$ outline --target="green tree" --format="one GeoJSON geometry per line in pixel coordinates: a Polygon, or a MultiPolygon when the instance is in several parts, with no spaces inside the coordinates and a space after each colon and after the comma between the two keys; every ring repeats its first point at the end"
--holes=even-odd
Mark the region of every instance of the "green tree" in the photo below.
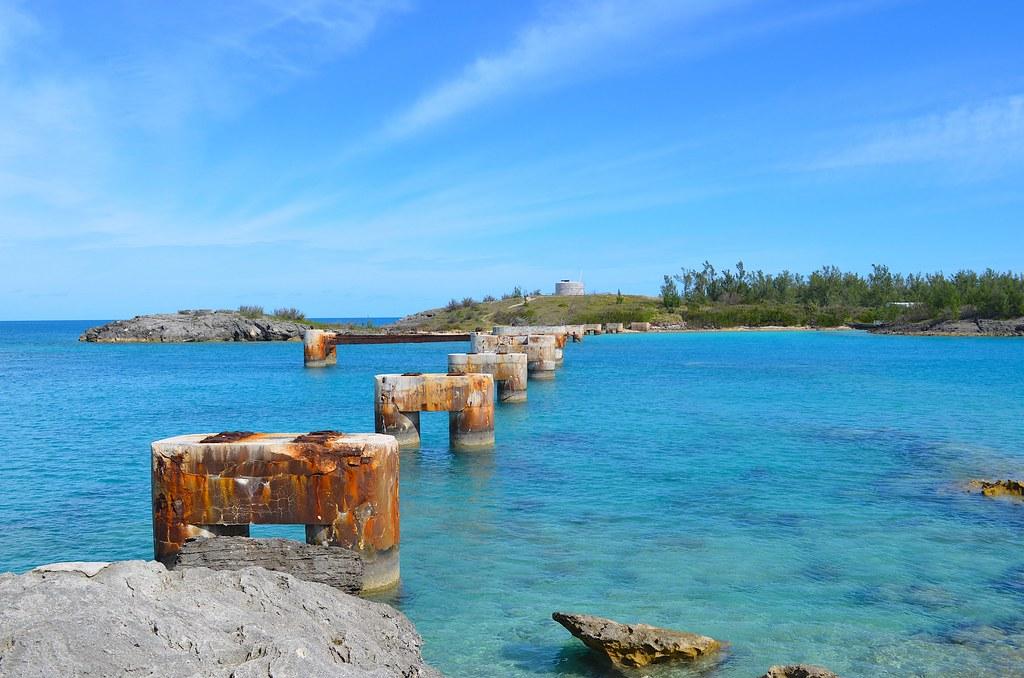
{"type": "Polygon", "coordinates": [[[671,310],[680,306],[681,298],[675,282],[671,276],[665,274],[663,283],[660,290],[663,305],[666,309],[671,310]]]}

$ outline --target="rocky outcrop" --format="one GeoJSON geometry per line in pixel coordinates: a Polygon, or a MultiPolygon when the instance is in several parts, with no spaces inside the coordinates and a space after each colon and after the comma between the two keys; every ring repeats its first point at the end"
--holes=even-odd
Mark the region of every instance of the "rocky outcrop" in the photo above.
{"type": "Polygon", "coordinates": [[[722,647],[722,643],[706,636],[640,624],[622,624],[608,619],[587,615],[556,612],[551,616],[592,650],[607,657],[613,664],[625,667],[640,667],[655,663],[678,660],[694,660],[716,652],[722,647]]]}
{"type": "Polygon", "coordinates": [[[134,675],[162,678],[197,676],[248,678],[271,676],[333,676],[341,678],[440,678],[441,674],[424,663],[420,653],[421,640],[410,622],[394,608],[351,596],[329,587],[258,568],[219,572],[203,568],[169,571],[157,562],[130,561],[107,564],[67,564],[43,567],[23,575],[0,574],[0,675],[28,678],[59,676],[92,677],[134,675]]]}
{"type": "Polygon", "coordinates": [[[201,312],[190,311],[168,314],[137,316],[129,320],[120,320],[88,329],[79,337],[79,341],[109,343],[132,342],[200,342],[227,341],[276,341],[301,340],[304,332],[310,325],[300,322],[267,318],[249,318],[234,312],[219,311],[201,312]]]}
{"type": "Polygon", "coordinates": [[[948,320],[936,319],[917,322],[899,322],[882,324],[868,328],[869,332],[879,334],[938,336],[1024,336],[1024,318],[1000,320],[992,319],[948,320]]]}
{"type": "Polygon", "coordinates": [[[278,572],[285,572],[305,581],[320,583],[354,594],[363,589],[363,560],[357,552],[337,546],[310,544],[280,538],[258,539],[243,537],[220,536],[187,540],[167,564],[170,569],[205,567],[216,570],[236,570],[255,566],[278,572]]]}
{"type": "Polygon", "coordinates": [[[1010,479],[1006,480],[985,481],[983,480],[973,480],[968,483],[968,489],[972,491],[979,492],[983,495],[989,497],[1009,496],[1024,500],[1024,482],[1010,479]]]}
{"type": "Polygon", "coordinates": [[[823,667],[803,664],[794,664],[792,665],[778,665],[770,667],[768,671],[761,678],[839,678],[838,675],[823,667]]]}

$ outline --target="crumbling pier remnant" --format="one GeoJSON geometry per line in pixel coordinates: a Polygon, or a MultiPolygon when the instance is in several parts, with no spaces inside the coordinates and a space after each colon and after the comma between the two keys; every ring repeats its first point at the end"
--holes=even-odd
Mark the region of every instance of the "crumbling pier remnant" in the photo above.
{"type": "Polygon", "coordinates": [[[524,353],[514,353],[482,352],[480,353],[454,353],[448,355],[448,374],[455,375],[476,373],[491,374],[497,387],[497,400],[502,403],[512,403],[525,402],[527,398],[528,356],[524,353]]]}
{"type": "Polygon", "coordinates": [[[600,335],[604,333],[604,326],[600,323],[590,323],[584,325],[584,333],[590,335],[600,335]]]}
{"type": "Polygon", "coordinates": [[[359,334],[313,329],[307,329],[304,334],[304,363],[306,367],[324,367],[337,364],[337,345],[366,344],[423,343],[448,343],[463,342],[469,340],[469,335],[464,333],[391,333],[359,334]]]}
{"type": "Polygon", "coordinates": [[[489,374],[476,373],[459,375],[439,374],[407,373],[375,375],[375,427],[377,432],[394,436],[401,447],[417,447],[420,442],[420,412],[449,411],[449,441],[452,448],[463,449],[490,447],[494,445],[494,378],[489,374]]]}
{"type": "Polygon", "coordinates": [[[304,349],[304,363],[306,367],[325,367],[337,364],[337,345],[332,340],[335,333],[316,329],[307,329],[303,335],[304,349]]]}
{"type": "Polygon", "coordinates": [[[604,323],[604,331],[607,333],[619,333],[623,332],[624,328],[624,323],[618,322],[613,323],[604,323]]]}
{"type": "Polygon", "coordinates": [[[304,524],[307,543],[347,547],[359,553],[364,563],[363,590],[387,588],[399,581],[399,447],[393,436],[373,434],[346,434],[334,431],[319,431],[306,434],[233,432],[177,436],[152,443],[152,497],[155,558],[164,562],[173,558],[188,538],[216,536],[248,536],[250,524],[304,524]]]}
{"type": "Polygon", "coordinates": [[[492,352],[499,353],[524,353],[527,357],[528,378],[540,380],[550,380],[555,378],[555,373],[558,366],[557,353],[557,338],[552,335],[498,335],[476,332],[470,334],[470,352],[475,354],[492,352]]]}

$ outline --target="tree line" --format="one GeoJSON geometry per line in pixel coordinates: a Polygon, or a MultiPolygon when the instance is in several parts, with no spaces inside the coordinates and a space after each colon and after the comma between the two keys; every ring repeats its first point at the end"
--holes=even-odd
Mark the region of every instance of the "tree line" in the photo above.
{"type": "Polygon", "coordinates": [[[750,305],[800,306],[851,310],[849,316],[865,315],[854,310],[911,308],[930,316],[1004,318],[1024,316],[1024,275],[988,269],[980,274],[966,269],[951,275],[941,273],[904,275],[892,272],[886,265],[874,265],[867,276],[852,272],[845,272],[834,266],[825,266],[807,275],[785,271],[774,274],[747,270],[741,260],[734,269],[718,270],[706,260],[700,269],[683,268],[679,274],[665,275],[661,290],[661,300],[666,309],[673,310],[684,304],[688,307],[750,305]]]}

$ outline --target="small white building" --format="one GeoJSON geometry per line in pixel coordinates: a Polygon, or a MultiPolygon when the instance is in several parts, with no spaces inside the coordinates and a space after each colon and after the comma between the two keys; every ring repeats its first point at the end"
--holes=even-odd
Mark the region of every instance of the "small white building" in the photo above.
{"type": "Polygon", "coordinates": [[[582,281],[575,281],[564,279],[555,283],[555,296],[584,296],[584,285],[582,281]]]}

